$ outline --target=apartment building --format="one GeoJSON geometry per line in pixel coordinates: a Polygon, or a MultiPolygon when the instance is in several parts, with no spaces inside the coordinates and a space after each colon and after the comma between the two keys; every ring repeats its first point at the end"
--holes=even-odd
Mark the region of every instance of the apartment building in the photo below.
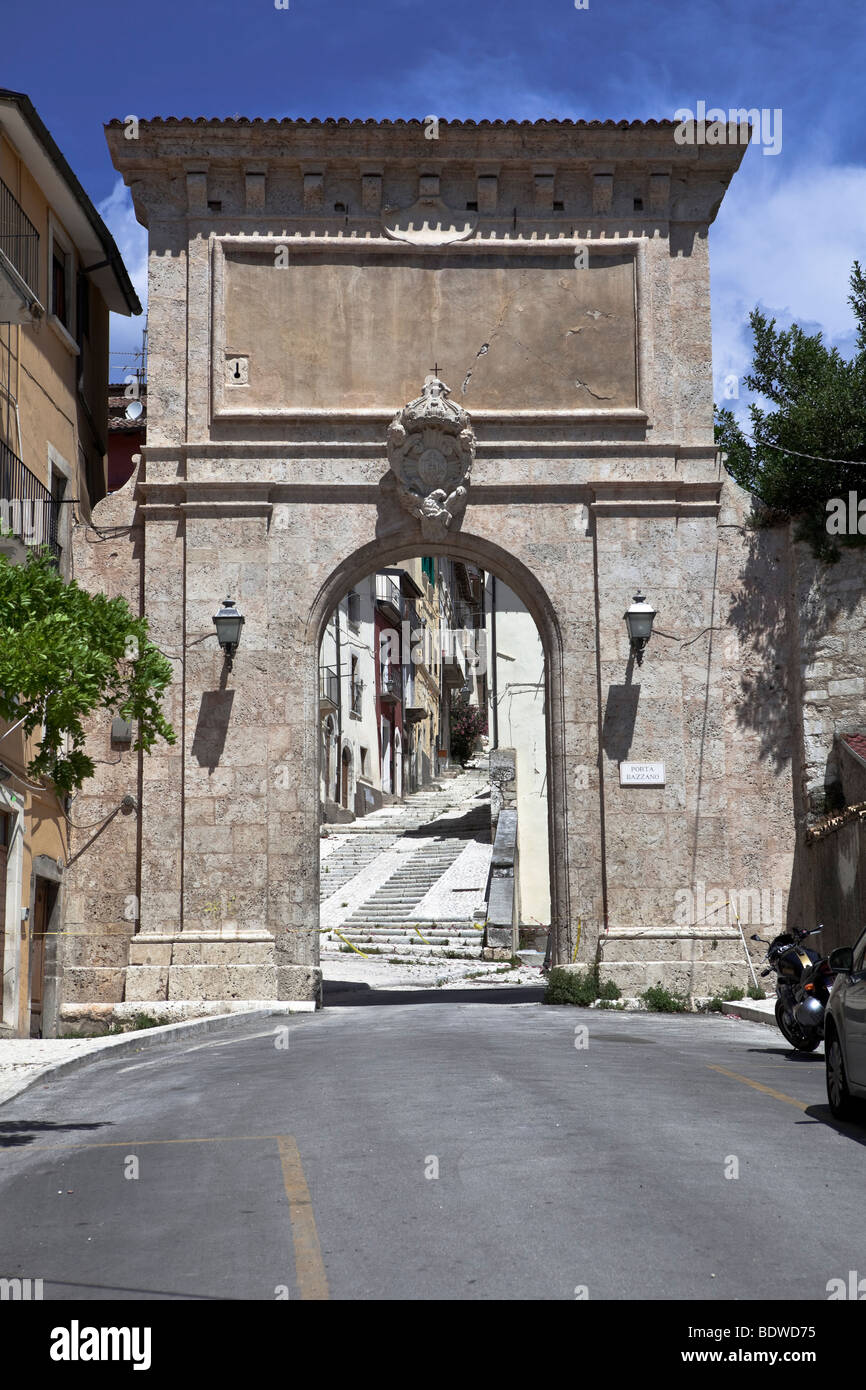
{"type": "Polygon", "coordinates": [[[486,703],[486,681],[472,657],[483,634],[483,571],[445,557],[418,557],[385,567],[361,581],[339,603],[327,623],[320,648],[319,705],[321,728],[320,795],[325,819],[345,819],[366,814],[391,798],[399,799],[426,784],[448,766],[450,706],[454,693],[463,691],[475,703],[486,703]]]}
{"type": "Polygon", "coordinates": [[[484,589],[484,620],[487,636],[489,705],[488,732],[490,748],[514,748],[517,783],[520,921],[525,926],[548,926],[550,922],[550,898],[547,742],[544,648],[534,620],[519,596],[498,576],[486,574],[484,589]]]}
{"type": "MultiPolygon", "coordinates": [[[[31,547],[47,546],[64,578],[72,578],[71,541],[73,528],[89,521],[91,508],[106,492],[109,313],[140,314],[140,304],[112,236],[26,95],[0,88],[0,553],[11,563],[22,563],[31,547]]],[[[40,1036],[54,1008],[54,966],[64,867],[68,856],[66,808],[49,786],[33,784],[25,774],[33,749],[15,727],[0,721],[0,959],[3,965],[2,1032],[40,1036]]]]}

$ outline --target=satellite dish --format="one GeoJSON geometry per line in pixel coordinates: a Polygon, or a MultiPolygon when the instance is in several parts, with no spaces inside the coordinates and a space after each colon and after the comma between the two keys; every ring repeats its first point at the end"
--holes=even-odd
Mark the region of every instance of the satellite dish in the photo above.
{"type": "Polygon", "coordinates": [[[143,407],[141,401],[136,398],[130,401],[125,410],[125,415],[128,420],[138,420],[141,416],[143,412],[143,407]]]}

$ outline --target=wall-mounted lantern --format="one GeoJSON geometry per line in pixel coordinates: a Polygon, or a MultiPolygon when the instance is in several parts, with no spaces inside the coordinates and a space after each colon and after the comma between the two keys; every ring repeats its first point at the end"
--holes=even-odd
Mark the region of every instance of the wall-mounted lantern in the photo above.
{"type": "Polygon", "coordinates": [[[133,738],[133,734],[132,723],[118,716],[112,720],[111,731],[111,738],[112,744],[118,744],[131,745],[133,738]]]}
{"type": "Polygon", "coordinates": [[[245,619],[236,607],[235,601],[226,596],[222,607],[212,620],[215,626],[218,641],[225,654],[229,671],[232,669],[234,655],[239,644],[242,629],[245,619]]]}
{"type": "Polygon", "coordinates": [[[635,595],[631,605],[624,615],[628,631],[631,650],[636,659],[638,666],[642,664],[643,654],[652,633],[652,625],[657,612],[646,601],[646,596],[639,591],[635,595]]]}

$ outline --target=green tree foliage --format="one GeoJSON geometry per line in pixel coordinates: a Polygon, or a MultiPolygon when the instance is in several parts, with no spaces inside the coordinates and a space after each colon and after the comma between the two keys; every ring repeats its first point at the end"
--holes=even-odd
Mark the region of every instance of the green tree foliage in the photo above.
{"type": "Polygon", "coordinates": [[[450,722],[450,747],[452,756],[462,763],[468,761],[474,750],[478,736],[487,733],[487,712],[470,703],[467,695],[462,691],[452,700],[450,722]]]}
{"type": "Polygon", "coordinates": [[[41,727],[41,742],[27,769],[32,778],[48,777],[61,794],[77,789],[94,771],[94,763],[84,752],[84,718],[100,708],[139,724],[135,747],[149,751],[158,736],[173,744],[177,738],[161,712],[161,698],[173,675],[170,663],[148,639],[148,621],[134,616],[123,598],[89,594],[73,582],[65,583],[47,554],[31,550],[24,565],[13,565],[0,556],[0,717],[12,723],[23,719],[22,730],[28,734],[41,727]]]}
{"type": "Polygon", "coordinates": [[[862,535],[835,535],[828,528],[830,499],[844,499],[847,508],[849,490],[866,499],[866,278],[855,260],[850,279],[850,301],[857,324],[857,350],[850,361],[825,345],[820,334],[808,335],[796,324],[784,331],[756,308],[749,317],[754,336],[753,369],[744,379],[746,386],[769,402],[772,409],[750,404],[752,444],[747,439],[730,409],[716,409],[716,441],[727,453],[727,468],[738,483],[761,499],[770,517],[794,518],[796,538],[809,541],[816,555],[829,562],[839,558],[839,545],[863,544],[866,537],[866,507],[862,518],[862,535]]]}

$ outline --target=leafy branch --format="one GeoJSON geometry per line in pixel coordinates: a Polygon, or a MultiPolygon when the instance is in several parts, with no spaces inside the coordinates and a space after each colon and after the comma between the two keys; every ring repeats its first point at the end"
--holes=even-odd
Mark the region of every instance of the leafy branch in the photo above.
{"type": "Polygon", "coordinates": [[[173,676],[170,663],[149,640],[147,619],[134,617],[124,598],[89,593],[61,577],[47,552],[31,550],[22,566],[0,557],[0,717],[11,722],[20,722],[25,736],[41,729],[40,743],[26,770],[34,778],[47,777],[61,794],[78,789],[94,770],[93,760],[85,754],[84,718],[101,708],[139,725],[134,747],[148,753],[159,736],[172,745],[177,737],[161,712],[162,697],[173,676]]]}
{"type": "Polygon", "coordinates": [[[796,324],[784,331],[756,308],[749,317],[754,337],[752,370],[744,379],[745,385],[776,408],[768,410],[755,403],[750,404],[751,442],[730,410],[716,408],[716,443],[727,452],[727,470],[745,488],[756,495],[767,510],[769,521],[779,517],[795,519],[795,538],[809,542],[815,554],[826,561],[839,559],[839,545],[862,545],[866,537],[861,534],[838,536],[829,533],[827,523],[828,505],[834,497],[847,499],[849,490],[866,494],[866,278],[856,260],[851,273],[849,301],[857,323],[857,351],[849,361],[824,344],[821,333],[808,334],[796,324]]]}

